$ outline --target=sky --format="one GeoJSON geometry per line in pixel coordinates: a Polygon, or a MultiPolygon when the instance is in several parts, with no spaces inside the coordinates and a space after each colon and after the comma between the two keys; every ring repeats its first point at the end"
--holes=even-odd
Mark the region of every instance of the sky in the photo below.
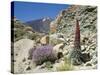
{"type": "Polygon", "coordinates": [[[12,7],[11,8],[13,9],[12,12],[14,11],[14,16],[15,16],[20,20],[24,22],[32,20],[41,19],[42,18],[49,17],[53,19],[60,13],[60,11],[69,7],[69,5],[65,4],[56,4],[42,3],[27,2],[20,2],[16,1],[18,2],[14,2],[14,6],[12,2],[12,7]]]}

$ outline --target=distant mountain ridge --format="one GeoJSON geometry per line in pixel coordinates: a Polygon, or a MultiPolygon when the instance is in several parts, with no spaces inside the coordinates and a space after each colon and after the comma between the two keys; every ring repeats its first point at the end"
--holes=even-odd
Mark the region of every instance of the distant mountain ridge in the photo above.
{"type": "Polygon", "coordinates": [[[48,17],[44,18],[36,20],[29,21],[24,24],[31,26],[33,29],[34,30],[41,33],[49,33],[50,29],[50,24],[52,20],[51,18],[48,17]]]}

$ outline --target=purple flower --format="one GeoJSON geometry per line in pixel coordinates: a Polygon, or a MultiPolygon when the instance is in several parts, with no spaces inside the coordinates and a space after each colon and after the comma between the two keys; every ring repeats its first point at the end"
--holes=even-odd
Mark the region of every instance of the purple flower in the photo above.
{"type": "Polygon", "coordinates": [[[38,65],[43,64],[43,62],[48,61],[54,62],[57,58],[57,56],[55,52],[53,50],[53,46],[51,45],[46,45],[38,47],[33,51],[32,56],[32,58],[33,62],[34,62],[38,65]]]}

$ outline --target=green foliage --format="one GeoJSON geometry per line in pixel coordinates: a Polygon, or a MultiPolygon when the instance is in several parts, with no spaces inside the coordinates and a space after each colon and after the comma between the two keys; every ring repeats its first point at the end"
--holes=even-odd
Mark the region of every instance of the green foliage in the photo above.
{"type": "Polygon", "coordinates": [[[26,32],[21,29],[19,28],[18,27],[16,31],[14,31],[14,41],[17,41],[23,38],[23,36],[25,33],[26,32]]]}
{"type": "Polygon", "coordinates": [[[48,70],[51,70],[53,66],[51,62],[47,61],[49,62],[46,62],[46,68],[48,68],[48,70]]]}
{"type": "Polygon", "coordinates": [[[64,58],[64,62],[59,65],[60,66],[56,68],[58,72],[59,71],[66,71],[73,70],[74,69],[70,61],[70,59],[66,58],[64,58]]]}
{"type": "Polygon", "coordinates": [[[26,32],[21,29],[17,29],[14,33],[15,38],[19,37],[25,34],[25,33],[26,32]]]}
{"type": "Polygon", "coordinates": [[[33,34],[28,34],[29,39],[34,40],[35,40],[40,37],[35,33],[31,33],[33,34]]]}

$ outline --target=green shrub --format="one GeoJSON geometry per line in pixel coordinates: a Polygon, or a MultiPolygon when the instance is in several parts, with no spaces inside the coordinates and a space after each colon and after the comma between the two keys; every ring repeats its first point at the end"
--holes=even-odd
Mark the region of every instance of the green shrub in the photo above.
{"type": "Polygon", "coordinates": [[[66,71],[73,70],[73,67],[69,59],[68,58],[64,58],[64,62],[59,65],[56,69],[58,70],[56,71],[66,71]]]}

